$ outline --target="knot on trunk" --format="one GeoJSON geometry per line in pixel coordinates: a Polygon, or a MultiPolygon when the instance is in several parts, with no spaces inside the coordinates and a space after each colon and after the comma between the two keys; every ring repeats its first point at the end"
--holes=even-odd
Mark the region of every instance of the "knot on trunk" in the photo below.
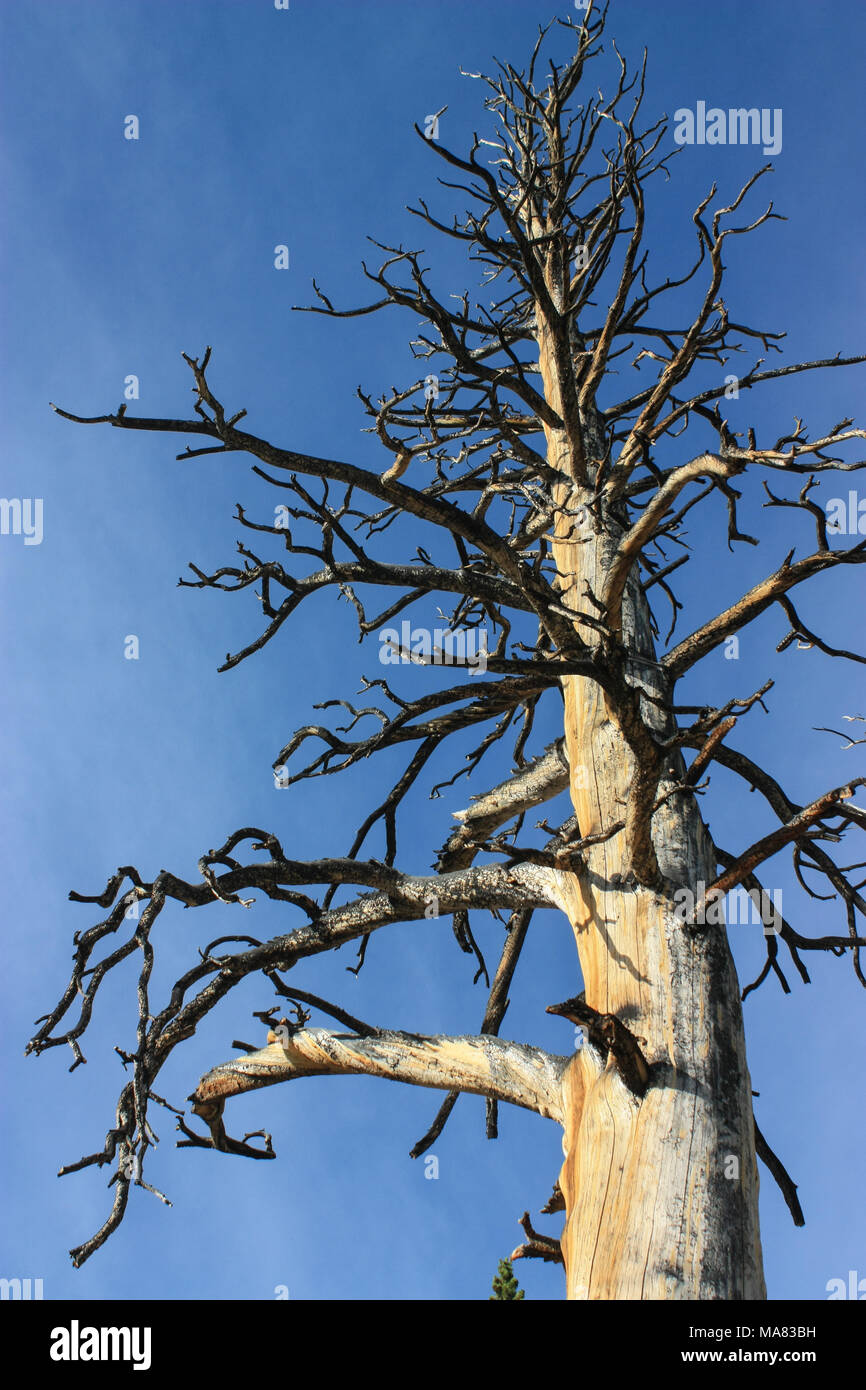
{"type": "Polygon", "coordinates": [[[638,1040],[620,1019],[612,1014],[603,1014],[588,1006],[582,994],[546,1009],[548,1013],[567,1018],[572,1022],[587,1029],[589,1040],[605,1057],[612,1055],[619,1074],[627,1087],[638,1097],[643,1097],[650,1080],[649,1066],[643,1055],[638,1040]]]}

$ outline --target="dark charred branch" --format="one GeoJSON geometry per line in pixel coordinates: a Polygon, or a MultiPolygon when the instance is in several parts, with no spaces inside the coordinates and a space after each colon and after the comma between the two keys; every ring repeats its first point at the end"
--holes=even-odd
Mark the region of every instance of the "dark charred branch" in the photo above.
{"type": "Polygon", "coordinates": [[[586,1028],[588,1039],[605,1057],[611,1055],[625,1084],[638,1098],[643,1096],[650,1081],[650,1069],[641,1051],[638,1041],[622,1021],[613,1015],[600,1013],[587,1004],[582,994],[557,1005],[548,1006],[546,1012],[565,1018],[575,1024],[586,1028]]]}

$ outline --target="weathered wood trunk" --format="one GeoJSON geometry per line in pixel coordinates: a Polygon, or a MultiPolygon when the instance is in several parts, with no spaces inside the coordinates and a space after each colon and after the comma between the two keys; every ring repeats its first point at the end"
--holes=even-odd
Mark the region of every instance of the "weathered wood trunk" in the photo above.
{"type": "MultiPolygon", "coordinates": [[[[758,1219],[758,1188],[751,1095],[737,977],[723,924],[689,930],[674,912],[673,888],[710,884],[717,877],[713,847],[692,795],[677,792],[653,815],[652,840],[661,876],[658,888],[642,887],[632,879],[626,829],[586,851],[584,872],[568,874],[564,888],[589,1007],[618,1016],[638,1038],[651,1069],[651,1084],[641,1099],[629,1090],[614,1065],[588,1046],[577,1053],[566,1076],[565,1156],[560,1181],[567,1209],[562,1241],[569,1299],[760,1299],[765,1297],[758,1219]]],[[[563,680],[571,794],[581,836],[593,835],[625,819],[637,761],[598,684],[581,676],[563,680]]],[[[562,487],[553,547],[566,606],[599,617],[590,595],[600,596],[622,528],[611,516],[579,513],[592,494],[578,484],[562,487]]],[[[627,681],[670,699],[655,657],[646,598],[633,572],[625,595],[622,633],[628,649],[650,660],[628,662],[627,681]]],[[[539,326],[539,360],[548,400],[562,410],[548,334],[539,326]]],[[[683,760],[678,752],[662,761],[657,796],[683,778],[683,760]]],[[[568,443],[559,431],[547,430],[548,460],[567,472],[568,443]]],[[[593,414],[581,422],[587,458],[600,458],[603,443],[593,414]]],[[[640,712],[657,735],[673,728],[672,718],[643,698],[640,712]]],[[[577,631],[592,646],[598,638],[582,624],[577,631]]]]}

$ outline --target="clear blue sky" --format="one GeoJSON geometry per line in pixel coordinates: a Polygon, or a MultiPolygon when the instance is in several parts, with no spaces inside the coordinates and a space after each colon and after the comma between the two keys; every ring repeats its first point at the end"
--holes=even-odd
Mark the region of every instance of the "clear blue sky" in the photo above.
{"type": "MultiPolygon", "coordinates": [[[[135,1191],[122,1229],[77,1273],[65,1253],[98,1227],[108,1210],[107,1169],[57,1180],[57,1167],[101,1146],[124,1075],[113,1048],[134,1042],[133,963],[105,988],[84,1048],[89,1062],[69,1077],[65,1052],[22,1058],[34,1019],[53,1006],[67,981],[72,933],[97,919],[67,892],[98,893],[118,863],[195,878],[197,857],[242,824],[270,826],[295,858],[343,853],[394,763],[275,792],[270,761],[316,700],[350,695],[377,670],[374,647],[358,648],[352,611],[328,595],[306,606],[267,651],[226,675],[215,667],[259,630],[255,599],[175,588],[191,559],[207,569],[234,562],[234,502],[265,516],[275,500],[240,456],[175,463],[184,439],[76,427],[50,412],[49,399],[85,415],[115,410],[130,372],[142,383],[136,414],[190,415],[190,377],[180,355],[213,346],[212,384],[233,411],[246,406],[250,430],[293,448],[383,467],[355,394],[417,379],[408,346],[416,321],[398,311],[341,324],[289,312],[309,300],[312,275],[339,305],[368,299],[359,260],[377,256],[364,237],[421,246],[449,288],[475,287],[453,250],[403,211],[421,195],[450,217],[439,164],[411,128],[447,104],[440,138],[460,150],[483,123],[480,88],[457,70],[492,70],[492,54],[522,65],[551,4],[293,3],[284,13],[267,0],[0,4],[3,72],[3,496],[44,498],[43,543],[2,535],[3,763],[7,817],[3,843],[4,1226],[0,1275],[44,1278],[46,1297],[267,1299],[284,1283],[296,1299],[486,1299],[498,1259],[521,1240],[517,1217],[546,1201],[562,1159],[555,1125],[503,1106],[498,1143],[483,1139],[483,1101],[463,1096],[438,1144],[439,1180],[406,1155],[434,1116],[440,1094],[346,1077],[280,1087],[233,1104],[231,1132],[270,1128],[280,1157],[268,1164],[174,1148],[173,1120],[155,1110],[161,1141],[149,1174],[175,1206],[135,1191]],[[276,243],[290,246],[290,270],[272,268],[276,243]],[[124,636],[140,637],[140,660],[123,659],[124,636]],[[140,116],[140,140],[122,138],[127,114],[140,116]]],[[[769,195],[787,218],[729,246],[727,300],[732,317],[788,333],[783,361],[863,351],[864,6],[784,0],[716,6],[613,0],[608,32],[632,61],[650,46],[647,114],[706,104],[783,108],[783,146],[753,210],[769,195]]],[[[827,1280],[866,1268],[862,1197],[862,994],[846,961],[810,956],[811,987],[790,967],[791,997],[771,979],[744,1007],[759,1124],[798,1182],[808,1225],[796,1231],[770,1175],[762,1168],[761,1218],[770,1298],[824,1299],[827,1280]]],[[[739,662],[709,661],[685,688],[698,700],[748,694],[774,675],[770,720],[759,712],[741,725],[739,747],[762,757],[801,802],[861,771],[863,754],[813,730],[864,708],[862,670],[807,651],[774,652],[787,627],[771,613],[743,636],[739,662]]],[[[382,1025],[432,1032],[476,1032],[485,1000],[445,921],[379,933],[357,982],[347,952],[303,964],[295,981],[382,1025]]],[[[754,148],[687,147],[650,195],[660,277],[692,259],[691,211],[715,179],[728,196],[765,158],[754,148]]],[[[570,1029],[543,1010],[580,987],[567,922],[540,913],[516,978],[503,1035],[567,1052],[570,1029]]],[[[763,512],[750,492],[742,523],[767,535],[760,548],[724,549],[721,513],[679,635],[814,537],[793,512],[763,512]]],[[[862,367],[786,382],[739,402],[730,421],[781,435],[797,413],[815,433],[863,407],[862,367]]],[[[232,1038],[262,1041],[251,1012],[273,1002],[269,984],[248,982],[174,1057],[157,1089],[180,1104],[207,1067],[232,1055],[232,1038]]],[[[159,922],[154,997],[221,931],[286,929],[277,904],[166,913],[159,922]]],[[[496,777],[499,767],[431,802],[419,793],[403,822],[402,867],[425,872],[447,833],[449,814],[496,777]]],[[[855,570],[804,589],[800,609],[832,644],[852,646],[862,634],[863,582],[855,570]]],[[[719,770],[702,809],[719,843],[734,850],[773,827],[770,813],[719,770]]],[[[839,905],[804,899],[780,855],[766,881],[784,890],[786,915],[806,933],[845,930],[839,905]]],[[[529,1298],[560,1298],[561,1272],[533,1261],[517,1268],[529,1298]]],[[[752,979],[763,959],[762,941],[742,927],[731,929],[740,979],[752,979]]],[[[489,956],[500,929],[478,923],[489,956]]],[[[556,733],[553,703],[537,746],[556,733]]]]}

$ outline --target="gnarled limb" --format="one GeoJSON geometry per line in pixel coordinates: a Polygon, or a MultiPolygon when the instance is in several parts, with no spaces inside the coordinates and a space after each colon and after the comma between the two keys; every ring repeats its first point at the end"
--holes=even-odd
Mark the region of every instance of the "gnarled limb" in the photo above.
{"type": "Polygon", "coordinates": [[[376,1076],[413,1085],[448,1090],[454,1089],[521,1106],[555,1120],[562,1121],[561,1079],[570,1059],[488,1035],[454,1037],[440,1036],[424,1037],[385,1029],[364,1037],[334,1033],[322,1028],[294,1030],[283,1028],[269,1033],[267,1047],[216,1066],[202,1078],[192,1096],[194,1112],[211,1124],[217,1123],[211,1109],[216,1102],[222,1106],[227,1099],[248,1091],[306,1076],[354,1074],[376,1076]]]}
{"type": "Polygon", "coordinates": [[[559,740],[530,764],[491,790],[473,798],[473,803],[468,809],[451,813],[462,824],[452,833],[439,855],[437,866],[441,871],[457,869],[471,862],[477,846],[487,841],[494,832],[517,816],[568,789],[568,767],[563,740],[559,740]]]}

